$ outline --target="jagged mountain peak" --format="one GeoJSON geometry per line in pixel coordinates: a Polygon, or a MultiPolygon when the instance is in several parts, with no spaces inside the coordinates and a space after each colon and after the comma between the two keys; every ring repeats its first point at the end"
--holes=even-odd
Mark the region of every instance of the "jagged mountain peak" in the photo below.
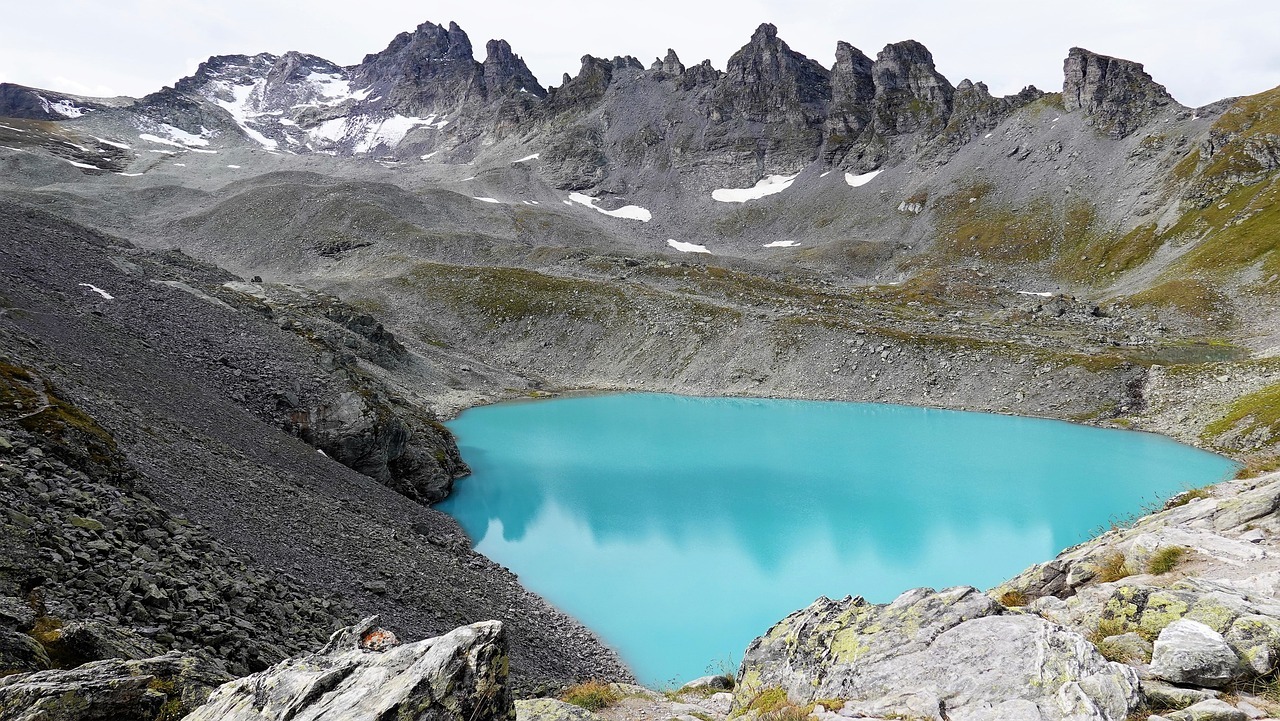
{"type": "Polygon", "coordinates": [[[482,64],[486,90],[490,96],[508,93],[525,92],[530,93],[540,98],[546,96],[546,90],[538,82],[521,57],[513,52],[508,42],[504,39],[489,40],[486,46],[486,57],[482,64]]]}
{"type": "Polygon", "coordinates": [[[1140,63],[1099,54],[1079,47],[1072,47],[1064,63],[1063,103],[1067,112],[1082,110],[1100,130],[1115,138],[1126,137],[1166,106],[1177,103],[1162,85],[1155,82],[1140,63]]]}

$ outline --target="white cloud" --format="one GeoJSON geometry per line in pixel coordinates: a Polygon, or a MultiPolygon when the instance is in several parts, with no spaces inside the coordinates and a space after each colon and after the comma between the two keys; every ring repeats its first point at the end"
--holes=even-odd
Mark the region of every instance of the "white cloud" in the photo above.
{"type": "Polygon", "coordinates": [[[965,77],[986,82],[997,95],[1015,92],[1028,83],[1050,91],[1060,88],[1062,59],[1073,44],[1140,62],[1183,103],[1197,105],[1226,96],[1258,92],[1280,84],[1280,63],[1273,32],[1280,24],[1280,4],[1267,0],[1219,0],[1210,13],[1199,0],[1079,0],[1068,7],[1013,0],[975,0],[959,5],[941,0],[900,3],[889,12],[870,0],[750,0],[695,3],[653,0],[640,12],[625,4],[599,4],[586,14],[577,0],[463,2],[448,0],[426,4],[409,0],[388,0],[353,14],[348,2],[313,0],[304,14],[286,0],[225,0],[215,5],[182,0],[117,0],[111,3],[68,0],[50,3],[20,3],[6,11],[6,25],[30,31],[9,34],[0,49],[0,80],[73,92],[147,94],[195,70],[198,60],[213,54],[304,51],[347,65],[385,47],[394,35],[427,20],[443,25],[455,19],[470,35],[478,59],[482,59],[487,38],[506,38],[545,85],[559,85],[561,73],[577,73],[580,55],[634,55],[646,64],[672,46],[687,66],[708,58],[720,69],[760,22],[773,22],[790,46],[830,67],[836,40],[846,40],[873,57],[886,44],[913,37],[930,48],[942,72],[955,84],[965,77]]]}

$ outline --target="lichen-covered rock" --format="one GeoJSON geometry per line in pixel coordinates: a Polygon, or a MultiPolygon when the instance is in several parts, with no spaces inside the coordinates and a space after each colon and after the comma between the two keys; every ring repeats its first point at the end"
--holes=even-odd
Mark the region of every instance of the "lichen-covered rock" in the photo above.
{"type": "Polygon", "coordinates": [[[49,667],[50,661],[44,648],[33,638],[25,633],[0,627],[0,675],[41,670],[49,667]]]}
{"type": "Polygon", "coordinates": [[[1280,653],[1280,620],[1273,617],[1260,615],[1245,615],[1234,620],[1225,635],[1225,640],[1238,655],[1242,663],[1258,676],[1264,676],[1276,669],[1280,653]]]}
{"type": "Polygon", "coordinates": [[[220,665],[203,655],[173,652],[156,658],[140,660],[110,660],[88,663],[71,670],[48,670],[0,678],[0,718],[10,721],[149,721],[181,718],[207,699],[211,690],[232,678],[220,665]]]}
{"type": "Polygon", "coordinates": [[[1239,659],[1222,635],[1203,623],[1187,619],[1181,619],[1170,624],[1162,631],[1155,642],[1152,656],[1151,673],[1157,678],[1176,683],[1217,688],[1223,686],[1240,673],[1241,665],[1239,659]]]}
{"type": "Polygon", "coordinates": [[[364,639],[376,630],[377,617],[371,617],[356,625],[336,632],[325,647],[315,654],[283,662],[263,671],[224,685],[186,721],[379,721],[385,719],[510,719],[515,714],[507,684],[508,656],[501,623],[492,621],[467,625],[441,636],[376,652],[365,647],[364,639]]]}
{"type": "Polygon", "coordinates": [[[599,717],[584,708],[554,698],[535,698],[537,699],[519,700],[514,703],[516,717],[517,721],[594,721],[599,717]]]}
{"type": "Polygon", "coordinates": [[[763,689],[781,687],[794,702],[803,703],[822,698],[848,699],[855,711],[874,716],[897,714],[958,721],[982,718],[1123,719],[1138,702],[1138,678],[1131,667],[1106,661],[1081,635],[1034,616],[1007,613],[1004,608],[973,588],[962,587],[936,592],[928,588],[910,591],[887,605],[872,605],[859,598],[834,601],[824,598],[783,620],[748,648],[739,675],[735,702],[741,708],[763,689]]]}
{"type": "Polygon", "coordinates": [[[1170,721],[1247,721],[1249,716],[1239,709],[1219,699],[1208,699],[1197,703],[1183,710],[1167,714],[1166,718],[1170,721]]]}

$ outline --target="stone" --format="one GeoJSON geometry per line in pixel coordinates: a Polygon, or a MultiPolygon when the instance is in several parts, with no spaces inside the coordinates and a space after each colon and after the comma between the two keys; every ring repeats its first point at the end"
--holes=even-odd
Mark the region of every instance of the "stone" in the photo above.
{"type": "Polygon", "coordinates": [[[539,698],[514,701],[516,721],[596,721],[599,717],[584,708],[553,698],[539,698]]]}
{"type": "Polygon", "coordinates": [[[1150,661],[1153,650],[1153,644],[1135,632],[1129,632],[1123,634],[1106,637],[1102,641],[1098,648],[1110,659],[1130,664],[1144,664],[1150,661]]]}
{"type": "Polygon", "coordinates": [[[0,675],[36,671],[49,668],[50,661],[46,651],[35,639],[25,633],[0,627],[0,675]]]}
{"type": "Polygon", "coordinates": [[[1280,651],[1280,620],[1269,616],[1252,614],[1241,616],[1235,619],[1225,635],[1225,639],[1243,663],[1256,675],[1263,676],[1276,669],[1280,651]]]}
{"type": "Polygon", "coordinates": [[[1190,619],[1180,619],[1168,625],[1159,635],[1154,645],[1150,673],[1157,678],[1175,683],[1196,685],[1215,688],[1224,686],[1239,673],[1240,665],[1239,658],[1221,635],[1205,624],[1190,619]]]}
{"type": "Polygon", "coordinates": [[[507,684],[508,654],[501,622],[491,621],[464,626],[442,636],[396,646],[380,652],[361,648],[361,641],[378,626],[376,615],[335,633],[320,652],[283,662],[220,687],[187,721],[369,721],[392,718],[422,718],[467,720],[511,718],[515,713],[507,684]]]}
{"type": "Polygon", "coordinates": [[[1219,699],[1210,699],[1196,703],[1182,711],[1190,721],[1248,721],[1248,715],[1242,711],[1219,699]]]}
{"type": "Polygon", "coordinates": [[[1138,703],[1138,677],[1132,668],[1105,660],[1082,635],[1035,616],[1009,613],[993,599],[970,587],[943,590],[919,589],[905,593],[889,605],[872,605],[860,598],[822,599],[783,620],[748,647],[739,675],[735,706],[742,708],[760,688],[782,687],[794,703],[803,704],[822,698],[842,698],[853,703],[845,708],[870,716],[901,715],[940,719],[944,710],[952,718],[1040,718],[1045,721],[1124,718],[1138,703]]]}
{"type": "Polygon", "coordinates": [[[10,628],[23,632],[27,632],[33,628],[36,616],[30,605],[18,598],[7,596],[0,596],[0,627],[10,628]]]}
{"type": "Polygon", "coordinates": [[[1219,692],[1209,690],[1179,687],[1153,679],[1143,679],[1141,683],[1141,691],[1143,696],[1151,706],[1161,708],[1182,709],[1198,702],[1217,697],[1219,692]]]}
{"type": "Polygon", "coordinates": [[[679,688],[678,692],[692,691],[705,689],[724,690],[731,690],[734,684],[731,679],[723,675],[709,675],[693,679],[686,683],[679,688]]]}
{"type": "Polygon", "coordinates": [[[107,660],[88,663],[71,670],[48,670],[0,678],[0,718],[11,721],[153,721],[163,712],[166,718],[181,718],[203,702],[214,688],[232,678],[218,663],[203,655],[171,652],[163,656],[142,660],[107,660]]]}

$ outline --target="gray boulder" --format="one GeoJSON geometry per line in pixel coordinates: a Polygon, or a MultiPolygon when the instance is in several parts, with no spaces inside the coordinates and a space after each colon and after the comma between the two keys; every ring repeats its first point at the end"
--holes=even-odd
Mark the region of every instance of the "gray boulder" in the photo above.
{"type": "Polygon", "coordinates": [[[1183,710],[1169,713],[1164,717],[1170,721],[1248,721],[1248,715],[1239,709],[1218,699],[1209,699],[1195,704],[1183,710]]]}
{"type": "Polygon", "coordinates": [[[584,708],[552,698],[535,698],[537,699],[519,700],[514,703],[516,717],[517,721],[595,721],[599,717],[584,708]]]}
{"type": "Polygon", "coordinates": [[[445,635],[405,645],[389,645],[387,633],[376,628],[377,616],[336,632],[320,652],[288,661],[224,685],[186,721],[369,721],[400,718],[470,721],[477,719],[510,719],[515,713],[507,684],[508,655],[501,622],[492,621],[463,626],[445,635]]]}
{"type": "Polygon", "coordinates": [[[1040,718],[1044,720],[1124,719],[1138,703],[1138,680],[1133,668],[1107,661],[1081,635],[1034,616],[1009,613],[992,599],[973,588],[961,587],[936,592],[929,588],[909,591],[888,605],[871,605],[859,597],[834,601],[824,598],[783,620],[747,649],[739,676],[735,703],[740,709],[764,689],[783,688],[792,701],[803,704],[821,698],[848,699],[856,712],[882,717],[894,714],[958,721],[985,718],[1040,718]]]}
{"type": "Polygon", "coordinates": [[[1239,673],[1241,665],[1238,657],[1221,635],[1205,624],[1184,618],[1173,622],[1160,633],[1154,644],[1151,666],[1151,673],[1154,677],[1175,683],[1195,685],[1214,688],[1224,686],[1239,673]]]}
{"type": "Polygon", "coordinates": [[[71,670],[48,670],[0,678],[0,719],[11,721],[151,721],[158,718],[181,718],[206,700],[213,689],[232,678],[218,663],[203,655],[172,652],[157,658],[127,661],[115,659],[88,663],[71,670]]]}
{"type": "Polygon", "coordinates": [[[679,692],[703,690],[731,690],[733,687],[733,681],[723,675],[709,675],[693,679],[686,683],[679,688],[679,692]]]}
{"type": "Polygon", "coordinates": [[[0,627],[0,675],[42,670],[49,667],[50,661],[44,648],[32,637],[24,633],[0,627]]]}

